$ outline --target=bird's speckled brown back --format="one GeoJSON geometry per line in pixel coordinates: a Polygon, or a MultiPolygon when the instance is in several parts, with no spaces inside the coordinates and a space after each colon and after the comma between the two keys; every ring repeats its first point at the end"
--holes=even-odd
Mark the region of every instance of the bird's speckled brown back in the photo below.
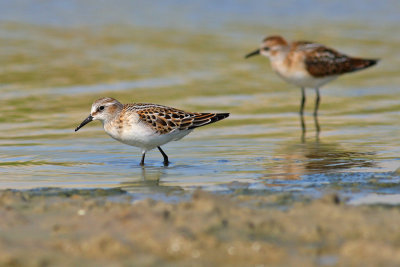
{"type": "Polygon", "coordinates": [[[219,114],[213,113],[192,113],[177,109],[161,105],[142,103],[136,103],[134,104],[125,104],[122,112],[129,112],[133,111],[139,115],[139,120],[146,124],[160,134],[166,134],[171,132],[176,129],[183,130],[189,130],[212,123],[225,118],[229,116],[228,112],[219,114]]]}
{"type": "Polygon", "coordinates": [[[377,63],[377,60],[369,59],[363,59],[350,57],[344,54],[340,53],[335,50],[325,46],[315,43],[303,41],[293,43],[293,49],[300,51],[304,51],[305,54],[304,61],[305,66],[310,75],[314,77],[320,78],[328,76],[337,75],[356,71],[361,70],[374,65],[377,63]]]}

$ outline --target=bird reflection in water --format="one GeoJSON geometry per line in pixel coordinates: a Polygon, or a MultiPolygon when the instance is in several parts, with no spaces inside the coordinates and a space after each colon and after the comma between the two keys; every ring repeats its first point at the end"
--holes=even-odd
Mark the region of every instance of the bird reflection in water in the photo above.
{"type": "Polygon", "coordinates": [[[336,143],[324,143],[319,141],[318,137],[316,141],[305,142],[293,144],[284,147],[279,151],[275,157],[278,163],[274,162],[273,167],[269,166],[269,173],[266,178],[281,179],[301,179],[302,175],[322,173],[320,174],[332,173],[353,168],[370,168],[376,166],[375,157],[375,152],[368,152],[354,151],[347,149],[336,143]]]}
{"type": "Polygon", "coordinates": [[[163,193],[182,192],[183,190],[180,186],[173,186],[167,185],[161,182],[160,182],[161,178],[167,175],[166,170],[167,172],[167,167],[155,167],[143,166],[140,167],[141,171],[140,176],[134,178],[130,181],[121,183],[121,188],[126,191],[130,193],[156,193],[154,192],[163,193]]]}
{"type": "MultiPolygon", "coordinates": [[[[315,135],[316,142],[319,142],[319,138],[321,130],[320,123],[319,125],[318,115],[316,114],[314,114],[313,119],[314,117],[315,135]]],[[[301,114],[299,115],[300,119],[300,122],[302,130],[301,138],[301,142],[304,143],[305,143],[306,135],[307,130],[303,114],[301,114]]]]}

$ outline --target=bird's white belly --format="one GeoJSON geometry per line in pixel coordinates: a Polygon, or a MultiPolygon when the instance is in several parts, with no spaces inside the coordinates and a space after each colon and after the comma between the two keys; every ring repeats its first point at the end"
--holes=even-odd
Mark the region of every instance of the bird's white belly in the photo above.
{"type": "Polygon", "coordinates": [[[142,150],[147,151],[163,145],[171,141],[179,140],[191,132],[191,130],[181,131],[177,130],[170,133],[164,134],[159,134],[148,127],[142,124],[135,124],[128,127],[124,127],[123,129],[119,129],[116,127],[104,127],[105,130],[112,138],[125,144],[141,148],[142,150]]]}
{"type": "Polygon", "coordinates": [[[311,76],[306,69],[303,63],[298,63],[291,66],[286,65],[283,60],[276,60],[271,62],[272,67],[275,71],[281,78],[287,82],[295,85],[299,87],[310,88],[318,88],[330,81],[338,77],[334,75],[319,78],[311,76]]]}
{"type": "Polygon", "coordinates": [[[337,76],[331,76],[320,78],[312,77],[311,75],[300,72],[286,72],[282,73],[277,71],[278,75],[287,82],[295,85],[299,87],[310,88],[318,88],[327,83],[337,78],[337,76]]]}

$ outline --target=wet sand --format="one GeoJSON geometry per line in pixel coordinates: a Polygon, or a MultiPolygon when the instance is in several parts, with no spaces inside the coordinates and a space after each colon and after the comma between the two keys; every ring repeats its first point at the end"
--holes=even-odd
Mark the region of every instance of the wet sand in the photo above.
{"type": "Polygon", "coordinates": [[[0,265],[11,266],[206,266],[398,266],[400,262],[400,206],[367,205],[355,206],[346,204],[334,193],[317,200],[305,199],[295,200],[289,193],[258,196],[216,195],[196,190],[188,201],[171,203],[149,199],[139,200],[122,190],[82,190],[14,191],[6,190],[0,192],[0,265]]]}

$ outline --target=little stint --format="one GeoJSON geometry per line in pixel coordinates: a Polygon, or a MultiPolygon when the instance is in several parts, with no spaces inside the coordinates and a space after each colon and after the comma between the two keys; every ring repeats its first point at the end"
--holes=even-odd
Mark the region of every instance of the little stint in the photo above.
{"type": "Polygon", "coordinates": [[[317,116],[320,100],[320,95],[319,88],[329,82],[343,74],[361,70],[372,66],[377,63],[378,59],[366,59],[351,57],[344,54],[340,53],[335,50],[320,44],[306,41],[296,41],[289,44],[282,36],[269,36],[263,40],[260,48],[246,55],[245,59],[260,54],[269,58],[273,70],[284,80],[301,88],[302,96],[300,110],[301,117],[304,111],[304,106],[306,99],[305,92],[305,88],[314,88],[316,91],[316,98],[314,110],[314,116],[317,116]]]}
{"type": "Polygon", "coordinates": [[[147,151],[157,148],[163,156],[165,167],[169,164],[168,157],[165,152],[161,149],[161,146],[171,141],[179,140],[193,131],[193,129],[221,120],[228,117],[230,113],[193,113],[184,111],[170,107],[154,104],[139,103],[129,104],[122,104],[115,99],[108,97],[97,99],[92,105],[91,114],[74,130],[77,131],[88,123],[94,120],[100,120],[103,124],[105,132],[113,138],[125,144],[141,148],[142,152],[142,157],[140,165],[144,165],[145,155],[147,151]]]}

